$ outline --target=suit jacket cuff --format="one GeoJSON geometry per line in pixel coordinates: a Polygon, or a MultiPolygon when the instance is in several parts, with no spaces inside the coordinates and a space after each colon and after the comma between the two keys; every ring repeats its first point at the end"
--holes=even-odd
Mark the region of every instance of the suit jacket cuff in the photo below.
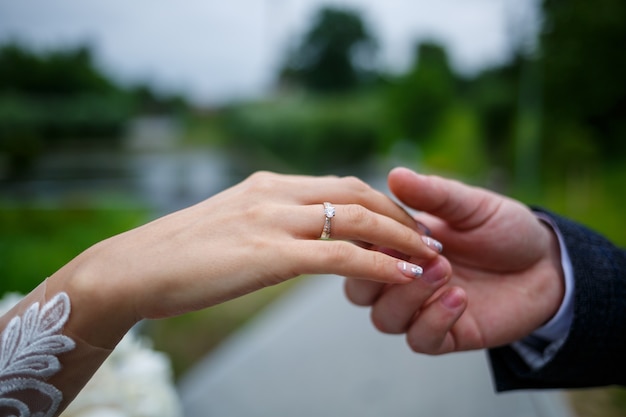
{"type": "Polygon", "coordinates": [[[626,385],[626,270],[626,253],[595,232],[560,216],[544,211],[558,226],[571,259],[575,284],[573,321],[567,336],[554,356],[540,368],[531,369],[509,345],[489,350],[493,374],[498,391],[529,388],[565,388],[598,386],[614,384],[626,385]]]}

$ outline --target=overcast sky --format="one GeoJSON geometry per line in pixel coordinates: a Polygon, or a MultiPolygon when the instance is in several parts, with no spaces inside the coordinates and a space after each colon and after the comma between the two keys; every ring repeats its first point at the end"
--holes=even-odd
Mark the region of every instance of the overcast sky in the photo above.
{"type": "Polygon", "coordinates": [[[325,4],[349,6],[360,11],[378,39],[381,47],[381,60],[388,68],[403,69],[411,59],[416,39],[432,39],[443,43],[448,49],[452,63],[457,70],[469,73],[505,60],[509,55],[512,36],[521,30],[532,32],[536,23],[535,0],[197,0],[175,1],[167,0],[108,0],[99,2],[84,0],[0,0],[0,42],[15,39],[37,47],[88,44],[92,46],[99,64],[110,74],[121,80],[132,81],[144,79],[166,90],[179,90],[199,103],[217,103],[239,97],[252,97],[262,94],[271,84],[289,42],[293,42],[308,26],[315,11],[325,4]]]}

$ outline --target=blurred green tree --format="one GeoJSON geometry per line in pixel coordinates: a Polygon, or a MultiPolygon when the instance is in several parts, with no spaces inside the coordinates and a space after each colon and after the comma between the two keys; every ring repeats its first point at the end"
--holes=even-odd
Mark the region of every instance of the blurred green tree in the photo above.
{"type": "Polygon", "coordinates": [[[613,160],[617,157],[623,158],[626,147],[626,59],[626,3],[621,0],[599,0],[595,2],[580,0],[543,0],[544,23],[541,35],[541,60],[543,67],[543,91],[545,102],[545,152],[553,158],[572,165],[588,163],[595,151],[606,160],[613,160]],[[563,155],[563,150],[568,150],[569,155],[563,155]]]}
{"type": "Polygon", "coordinates": [[[515,131],[518,113],[520,88],[520,70],[525,58],[518,54],[515,59],[500,66],[491,67],[484,70],[464,83],[464,96],[477,115],[481,128],[481,132],[487,153],[489,164],[505,170],[507,174],[512,174],[514,167],[514,143],[515,131]]]}
{"type": "Polygon", "coordinates": [[[312,97],[284,97],[271,101],[235,106],[227,111],[223,127],[229,136],[229,145],[244,149],[255,160],[247,162],[259,170],[270,163],[284,171],[319,174],[359,168],[380,149],[379,139],[382,135],[381,104],[377,94],[367,93],[332,96],[323,95],[312,97]]]}
{"type": "Polygon", "coordinates": [[[39,154],[48,146],[69,138],[91,141],[95,139],[110,139],[119,136],[131,113],[132,105],[130,96],[103,75],[95,66],[89,48],[82,47],[42,52],[36,52],[15,43],[0,46],[0,154],[4,154],[5,166],[4,175],[11,180],[27,173],[39,154]]]}
{"type": "Polygon", "coordinates": [[[0,151],[6,162],[4,175],[10,179],[19,177],[27,172],[40,153],[49,145],[59,146],[69,139],[74,146],[78,141],[90,145],[97,141],[115,144],[122,134],[128,121],[138,113],[152,112],[169,113],[184,111],[187,107],[182,97],[163,97],[156,94],[145,84],[132,89],[117,84],[97,67],[90,49],[84,46],[47,51],[35,51],[16,43],[0,45],[0,151]]]}
{"type": "Polygon", "coordinates": [[[108,93],[120,90],[95,68],[91,51],[85,45],[72,49],[51,51],[47,54],[38,54],[28,50],[16,44],[8,44],[0,48],[0,92],[5,93],[9,92],[27,95],[42,96],[46,95],[51,96],[68,95],[91,92],[98,93],[108,93]]]}
{"type": "Polygon", "coordinates": [[[165,95],[159,94],[149,85],[145,83],[140,83],[129,89],[129,93],[132,95],[136,112],[144,114],[178,114],[183,113],[189,110],[190,106],[185,97],[181,95],[165,95]]]}
{"type": "Polygon", "coordinates": [[[431,42],[425,42],[417,44],[414,62],[411,68],[407,73],[391,83],[388,108],[392,140],[405,139],[420,141],[426,141],[431,137],[435,129],[442,121],[445,113],[457,95],[457,79],[450,66],[446,51],[441,45],[431,42]]]}
{"type": "Polygon", "coordinates": [[[289,84],[294,83],[299,84],[312,91],[319,92],[339,92],[353,89],[361,85],[373,73],[376,49],[376,41],[370,30],[356,11],[330,7],[326,7],[319,11],[311,27],[295,50],[291,52],[287,58],[287,62],[280,74],[281,82],[289,84]]]}

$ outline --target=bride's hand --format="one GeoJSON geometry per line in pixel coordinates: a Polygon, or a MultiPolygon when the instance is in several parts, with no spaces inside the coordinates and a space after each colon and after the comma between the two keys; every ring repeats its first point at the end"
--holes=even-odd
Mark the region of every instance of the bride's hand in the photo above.
{"type": "MultiPolygon", "coordinates": [[[[411,216],[386,196],[354,178],[289,176],[258,172],[241,183],[198,204],[106,240],[85,251],[50,280],[49,289],[57,282],[70,290],[74,310],[82,313],[72,322],[84,339],[98,346],[111,345],[111,334],[118,335],[138,320],[146,318],[162,318],[200,309],[303,274],[329,273],[387,283],[402,284],[414,280],[411,266],[390,255],[367,249],[384,247],[405,255],[417,264],[427,265],[438,255],[424,243],[411,216]],[[331,240],[319,239],[325,222],[324,205],[326,200],[334,205],[337,215],[331,219],[331,240]],[[116,327],[103,332],[101,327],[90,327],[90,321],[104,316],[116,327]]],[[[447,274],[446,268],[437,268],[438,273],[447,274]]]]}

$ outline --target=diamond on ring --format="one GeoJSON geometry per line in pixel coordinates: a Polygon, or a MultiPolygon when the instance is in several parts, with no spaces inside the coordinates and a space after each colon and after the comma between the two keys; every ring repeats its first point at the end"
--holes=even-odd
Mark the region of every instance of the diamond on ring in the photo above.
{"type": "Polygon", "coordinates": [[[335,215],[335,207],[328,202],[323,203],[324,207],[325,221],[322,233],[320,237],[322,239],[330,239],[331,224],[331,220],[335,215]]]}

